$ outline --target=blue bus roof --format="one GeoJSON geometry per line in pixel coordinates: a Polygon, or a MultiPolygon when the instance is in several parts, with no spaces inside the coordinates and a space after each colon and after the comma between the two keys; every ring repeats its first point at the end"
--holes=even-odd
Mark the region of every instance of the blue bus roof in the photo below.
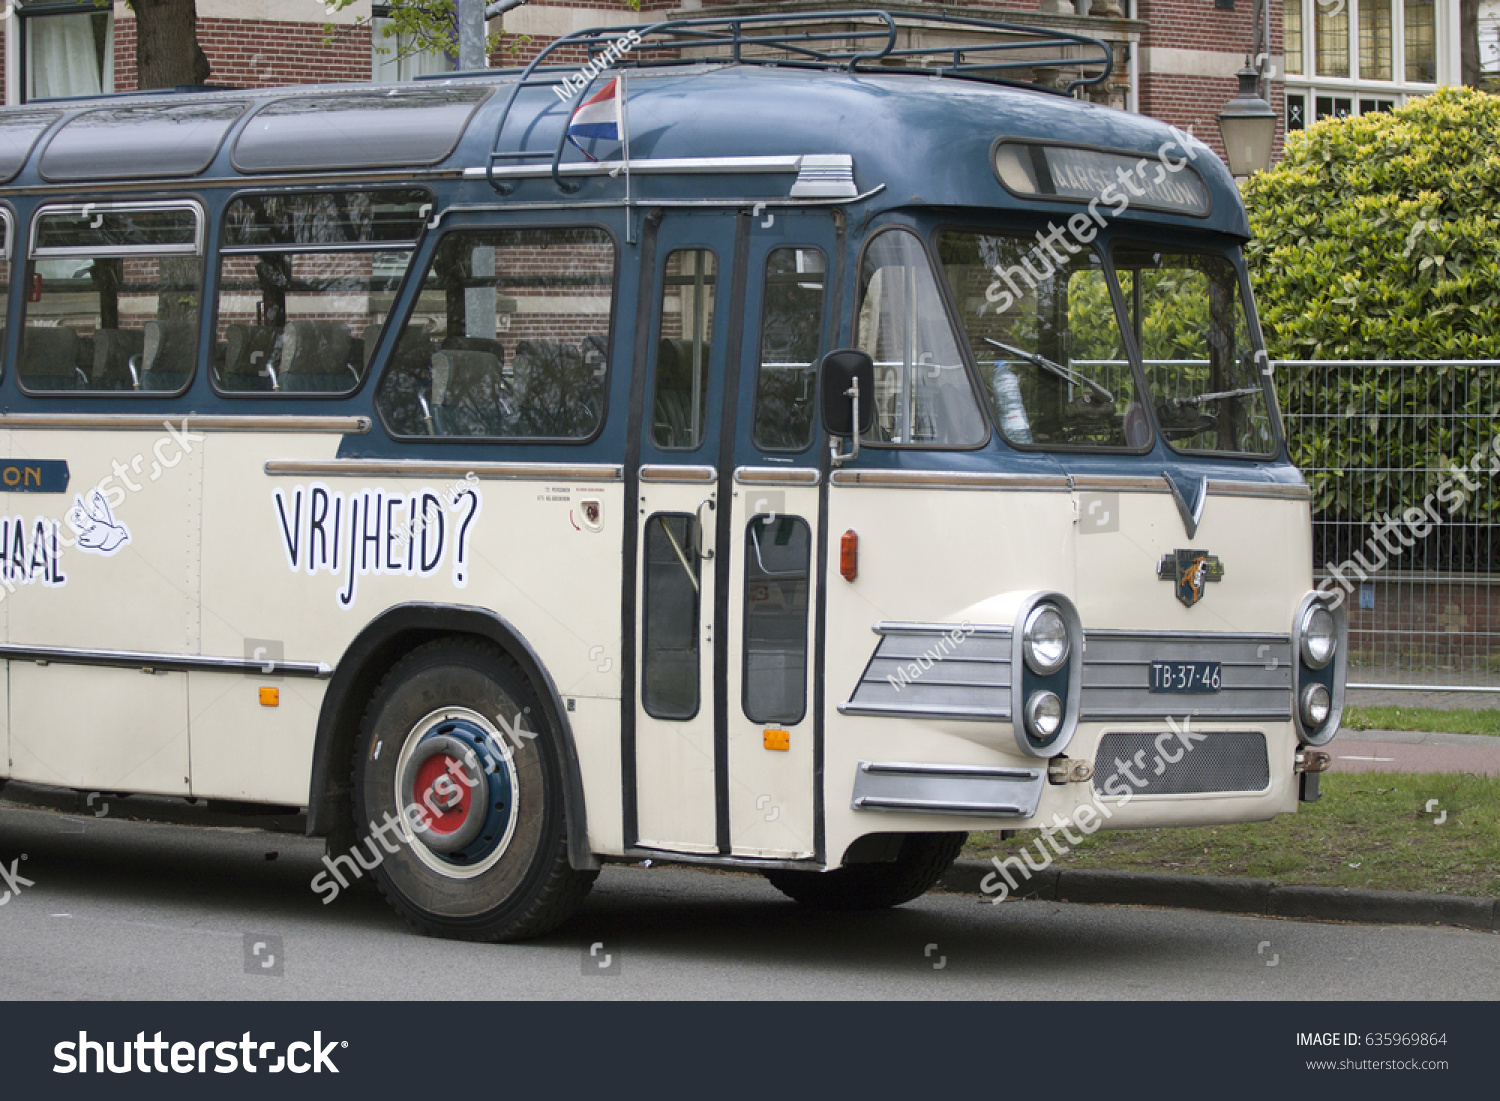
{"type": "MultiPolygon", "coordinates": [[[[957,76],[707,62],[625,68],[630,160],[692,162],[680,171],[661,173],[635,199],[776,196],[712,165],[730,158],[833,155],[851,158],[858,205],[869,211],[916,207],[1033,212],[1043,221],[1065,220],[1083,209],[1079,202],[1017,196],[1000,184],[993,166],[994,145],[1005,139],[1120,152],[1154,165],[1159,152],[1197,174],[1208,194],[1208,213],[1200,216],[1126,207],[1115,218],[1245,239],[1249,231],[1239,193],[1225,166],[1207,146],[1156,120],[1047,92],[957,76]]],[[[412,169],[414,175],[443,175],[485,168],[497,143],[497,127],[505,116],[497,168],[515,167],[519,156],[546,165],[581,97],[563,100],[557,79],[516,88],[518,71],[497,71],[396,85],[367,84],[104,97],[0,109],[0,174],[25,187],[165,178],[162,165],[186,164],[195,169],[174,179],[252,179],[312,172],[412,169]],[[108,149],[91,172],[83,154],[85,134],[108,149]],[[103,140],[111,125],[131,130],[129,140],[103,140]],[[192,157],[181,156],[188,132],[197,147],[192,157]]],[[[560,199],[550,171],[520,182],[516,203],[560,199]]],[[[624,181],[601,172],[580,198],[624,197],[624,181]]],[[[620,157],[619,146],[605,140],[593,152],[604,159],[620,157]]],[[[568,145],[563,163],[581,167],[587,158],[568,145]]],[[[607,72],[590,86],[597,92],[611,74],[607,72]]]]}

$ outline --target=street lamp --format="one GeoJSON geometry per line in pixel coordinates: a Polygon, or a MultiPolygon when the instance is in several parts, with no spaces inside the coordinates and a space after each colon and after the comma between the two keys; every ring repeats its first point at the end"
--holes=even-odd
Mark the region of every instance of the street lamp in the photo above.
{"type": "Polygon", "coordinates": [[[1269,168],[1277,118],[1273,108],[1257,93],[1260,75],[1247,58],[1245,67],[1238,72],[1239,90],[1218,115],[1218,122],[1231,173],[1236,177],[1243,177],[1269,168]]]}

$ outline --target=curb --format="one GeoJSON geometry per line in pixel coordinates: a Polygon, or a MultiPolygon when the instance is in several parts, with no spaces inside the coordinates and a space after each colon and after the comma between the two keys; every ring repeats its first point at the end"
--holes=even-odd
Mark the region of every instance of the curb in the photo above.
{"type": "MultiPolygon", "coordinates": [[[[1264,879],[1175,875],[1113,871],[1048,869],[1026,880],[1012,898],[1079,903],[1165,907],[1273,917],[1383,924],[1434,924],[1490,931],[1500,930],[1500,900],[1449,895],[1287,885],[1264,879]]],[[[934,889],[950,893],[985,895],[981,884],[996,871],[993,863],[961,859],[947,871],[934,889]]]]}

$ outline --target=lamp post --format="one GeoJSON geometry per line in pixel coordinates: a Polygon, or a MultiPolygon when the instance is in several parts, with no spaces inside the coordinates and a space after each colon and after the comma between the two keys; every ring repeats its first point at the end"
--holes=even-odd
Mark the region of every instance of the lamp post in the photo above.
{"type": "Polygon", "coordinates": [[[1236,177],[1244,177],[1269,168],[1277,120],[1275,112],[1258,91],[1260,75],[1247,58],[1245,67],[1238,72],[1239,89],[1218,115],[1218,122],[1231,173],[1236,177]]]}

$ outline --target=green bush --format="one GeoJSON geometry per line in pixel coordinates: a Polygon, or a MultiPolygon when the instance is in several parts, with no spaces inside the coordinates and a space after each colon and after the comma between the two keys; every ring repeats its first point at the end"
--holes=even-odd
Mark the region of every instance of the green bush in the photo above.
{"type": "MultiPolygon", "coordinates": [[[[1245,250],[1272,359],[1500,359],[1500,99],[1469,89],[1444,88],[1392,112],[1322,122],[1289,137],[1283,162],[1248,181],[1244,192],[1253,238],[1245,250]]],[[[1429,366],[1425,368],[1283,369],[1276,378],[1283,408],[1288,411],[1293,460],[1309,471],[1320,520],[1357,520],[1420,501],[1436,486],[1450,460],[1465,461],[1498,430],[1493,370],[1429,366]]],[[[1497,521],[1496,493],[1483,492],[1465,508],[1465,521],[1497,521]]]]}

